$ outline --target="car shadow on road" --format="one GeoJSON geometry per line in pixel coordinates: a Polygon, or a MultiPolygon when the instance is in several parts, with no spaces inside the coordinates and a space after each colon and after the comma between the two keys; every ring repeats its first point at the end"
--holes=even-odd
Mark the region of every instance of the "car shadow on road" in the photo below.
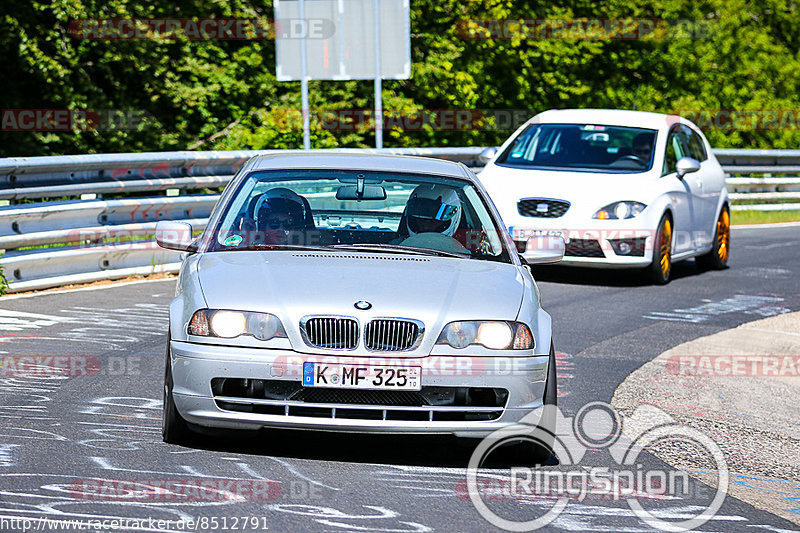
{"type": "MultiPolygon", "coordinates": [[[[645,271],[630,269],[606,269],[552,265],[535,265],[533,269],[533,276],[537,281],[577,285],[607,286],[614,287],[634,287],[655,286],[645,271]]],[[[673,265],[670,282],[699,275],[707,271],[698,267],[693,260],[686,260],[673,265]]]]}
{"type": "MultiPolygon", "coordinates": [[[[187,447],[209,451],[258,456],[266,456],[290,459],[305,459],[319,461],[437,467],[466,468],[479,439],[461,439],[445,435],[384,435],[274,429],[255,431],[227,431],[218,434],[193,436],[187,447]]],[[[511,465],[514,456],[506,453],[491,456],[484,466],[492,468],[503,468],[511,465]]]]}

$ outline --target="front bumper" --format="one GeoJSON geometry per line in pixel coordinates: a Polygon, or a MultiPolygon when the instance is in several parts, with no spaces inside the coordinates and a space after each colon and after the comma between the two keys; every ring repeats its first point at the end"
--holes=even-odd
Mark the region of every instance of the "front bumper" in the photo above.
{"type": "Polygon", "coordinates": [[[605,221],[594,221],[581,227],[559,218],[549,219],[538,219],[534,222],[518,218],[508,229],[520,252],[522,243],[527,244],[529,250],[536,246],[535,235],[548,234],[558,234],[564,238],[566,246],[565,255],[559,264],[569,266],[594,266],[604,268],[637,268],[649,266],[652,261],[655,230],[645,229],[637,220],[636,224],[626,221],[621,221],[613,227],[605,221]],[[625,243],[625,248],[621,248],[621,243],[625,243]]]}
{"type": "MultiPolygon", "coordinates": [[[[237,405],[253,405],[256,412],[235,411],[224,408],[232,398],[215,395],[211,383],[213,378],[276,380],[301,383],[303,361],[325,361],[329,358],[304,354],[288,350],[272,350],[170,341],[174,401],[179,412],[189,422],[200,426],[239,429],[256,429],[267,427],[375,433],[451,434],[464,437],[483,437],[495,430],[512,426],[542,404],[549,357],[545,355],[526,357],[471,357],[431,356],[420,358],[402,358],[402,363],[422,366],[422,385],[428,387],[469,387],[506,389],[508,393],[505,405],[492,408],[464,406],[425,406],[419,407],[372,404],[315,404],[254,398],[235,398],[237,405]],[[495,412],[490,420],[469,420],[470,415],[483,416],[495,412]],[[358,411],[369,415],[359,419],[358,411]]],[[[367,356],[347,356],[347,362],[362,364],[386,364],[388,358],[395,362],[401,358],[367,356]]],[[[526,427],[532,422],[526,419],[526,427]]]]}

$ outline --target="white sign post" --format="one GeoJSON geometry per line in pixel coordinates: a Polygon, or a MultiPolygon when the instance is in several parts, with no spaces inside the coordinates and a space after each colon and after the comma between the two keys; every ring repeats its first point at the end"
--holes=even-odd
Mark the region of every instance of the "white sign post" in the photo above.
{"type": "Polygon", "coordinates": [[[383,139],[382,79],[408,79],[410,75],[410,31],[409,0],[275,0],[276,40],[276,77],[278,81],[301,81],[303,108],[304,148],[310,149],[308,94],[307,80],[343,80],[374,79],[375,115],[376,147],[381,148],[383,139]],[[297,27],[303,28],[297,35],[292,29],[297,27]]]}

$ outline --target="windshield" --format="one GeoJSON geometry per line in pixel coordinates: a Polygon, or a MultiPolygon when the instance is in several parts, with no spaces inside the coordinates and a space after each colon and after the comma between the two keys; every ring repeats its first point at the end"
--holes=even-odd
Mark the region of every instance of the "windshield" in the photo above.
{"type": "Polygon", "coordinates": [[[615,172],[643,172],[652,168],[656,135],[656,130],[615,126],[567,124],[533,124],[523,131],[497,160],[496,165],[521,168],[541,167],[545,168],[615,172]]]}
{"type": "Polygon", "coordinates": [[[383,253],[432,255],[511,262],[504,236],[474,186],[467,181],[442,177],[366,171],[293,170],[289,171],[257,171],[250,174],[239,184],[207,239],[209,251],[274,250],[298,248],[328,250],[340,249],[383,253]]]}

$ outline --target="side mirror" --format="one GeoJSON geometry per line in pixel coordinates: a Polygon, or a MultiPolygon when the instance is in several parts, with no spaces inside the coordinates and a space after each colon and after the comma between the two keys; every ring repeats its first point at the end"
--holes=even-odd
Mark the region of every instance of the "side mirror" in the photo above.
{"type": "Polygon", "coordinates": [[[564,256],[566,246],[564,238],[560,236],[550,235],[537,235],[529,238],[526,244],[525,251],[520,254],[526,263],[530,265],[556,263],[562,260],[564,256]]]}
{"type": "Polygon", "coordinates": [[[196,250],[196,244],[192,239],[192,228],[190,224],[184,222],[174,221],[168,221],[160,221],[156,224],[155,233],[156,242],[160,247],[171,250],[192,252],[196,250]]]}
{"type": "Polygon", "coordinates": [[[680,180],[687,174],[691,173],[696,172],[700,169],[700,163],[695,159],[688,157],[683,157],[677,161],[676,166],[676,170],[677,176],[680,180]]]}
{"type": "Polygon", "coordinates": [[[496,155],[499,147],[487,147],[480,153],[478,157],[479,161],[485,164],[492,160],[496,155]]]}

